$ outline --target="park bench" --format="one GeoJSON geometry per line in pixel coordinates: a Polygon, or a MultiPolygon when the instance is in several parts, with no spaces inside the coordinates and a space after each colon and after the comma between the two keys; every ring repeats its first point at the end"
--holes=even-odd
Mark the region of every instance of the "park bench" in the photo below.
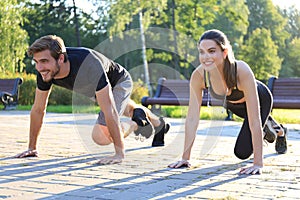
{"type": "Polygon", "coordinates": [[[17,78],[13,79],[0,79],[0,99],[4,106],[4,110],[9,110],[16,109],[16,107],[18,103],[19,91],[19,87],[22,83],[23,82],[21,78],[17,78]]]}
{"type": "MultiPolygon", "coordinates": [[[[162,105],[188,106],[189,102],[189,80],[181,80],[167,79],[163,77],[161,77],[158,81],[155,94],[153,97],[146,96],[142,98],[141,102],[143,106],[147,107],[151,106],[151,110],[157,114],[160,110],[162,105]]],[[[202,102],[202,106],[207,106],[208,104],[214,106],[221,106],[223,105],[223,101],[217,100],[211,97],[209,94],[207,89],[206,88],[203,92],[202,102]]]]}
{"type": "Polygon", "coordinates": [[[272,93],[273,97],[273,108],[294,109],[300,109],[300,78],[284,78],[270,77],[268,81],[268,87],[272,93]]]}

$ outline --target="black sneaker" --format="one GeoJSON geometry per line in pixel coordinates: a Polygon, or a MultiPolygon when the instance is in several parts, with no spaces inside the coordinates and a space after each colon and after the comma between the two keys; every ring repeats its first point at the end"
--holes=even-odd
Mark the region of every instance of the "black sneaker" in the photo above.
{"type": "MultiPolygon", "coordinates": [[[[277,136],[277,132],[273,126],[271,120],[268,119],[265,126],[263,130],[265,134],[264,139],[270,143],[273,143],[275,140],[277,136]]],[[[281,128],[279,127],[278,127],[279,129],[281,128]]]]}
{"type": "Polygon", "coordinates": [[[164,146],[164,135],[168,132],[170,128],[170,124],[164,121],[163,117],[160,117],[160,121],[161,121],[160,125],[157,127],[155,127],[155,133],[152,143],[152,147],[164,146]]]}
{"type": "Polygon", "coordinates": [[[278,154],[285,154],[287,151],[287,144],[286,140],[287,134],[287,128],[286,128],[281,125],[282,129],[283,127],[284,132],[284,136],[277,136],[275,145],[275,149],[278,154]]]}
{"type": "Polygon", "coordinates": [[[137,108],[133,110],[133,113],[132,120],[136,122],[138,126],[138,129],[134,131],[134,134],[137,136],[141,135],[147,139],[148,138],[153,134],[154,134],[154,130],[153,126],[150,121],[146,115],[145,111],[144,110],[140,108],[137,108]]]}

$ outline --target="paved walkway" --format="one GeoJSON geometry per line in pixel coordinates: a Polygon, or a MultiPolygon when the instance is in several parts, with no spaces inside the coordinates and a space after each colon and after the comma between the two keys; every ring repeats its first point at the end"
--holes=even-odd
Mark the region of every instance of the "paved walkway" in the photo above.
{"type": "Polygon", "coordinates": [[[289,129],[288,142],[288,152],[284,155],[275,155],[274,144],[265,145],[264,150],[264,173],[260,175],[248,176],[238,174],[241,167],[251,164],[251,160],[238,160],[233,154],[233,148],[241,123],[224,121],[200,121],[199,130],[192,153],[192,160],[193,167],[186,169],[170,169],[165,166],[180,158],[183,147],[183,119],[167,119],[171,122],[172,128],[165,138],[166,143],[165,147],[150,148],[152,138],[143,142],[135,140],[134,136],[129,136],[125,141],[127,158],[120,164],[102,166],[95,164],[98,157],[109,155],[113,152],[113,146],[98,147],[90,141],[90,130],[95,119],[94,115],[79,115],[47,113],[39,141],[40,158],[13,159],[12,156],[25,150],[28,144],[29,112],[11,111],[0,111],[0,199],[69,199],[73,200],[81,199],[193,199],[299,199],[300,181],[300,124],[294,124],[286,125],[289,129]]]}

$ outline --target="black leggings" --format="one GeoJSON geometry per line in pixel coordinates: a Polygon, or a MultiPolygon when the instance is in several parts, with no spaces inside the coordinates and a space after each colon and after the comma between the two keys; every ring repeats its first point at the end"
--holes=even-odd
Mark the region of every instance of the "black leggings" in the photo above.
{"type": "MultiPolygon", "coordinates": [[[[234,152],[237,157],[241,159],[246,159],[250,157],[253,152],[252,138],[247,114],[246,103],[237,104],[233,104],[229,102],[227,102],[227,108],[233,112],[233,113],[242,118],[244,118],[244,122],[243,123],[235,144],[234,152]]],[[[273,98],[271,93],[270,91],[266,86],[266,85],[259,81],[257,81],[257,87],[260,105],[260,111],[262,123],[263,128],[266,122],[266,121],[270,114],[272,107],[273,102],[273,98]]]]}

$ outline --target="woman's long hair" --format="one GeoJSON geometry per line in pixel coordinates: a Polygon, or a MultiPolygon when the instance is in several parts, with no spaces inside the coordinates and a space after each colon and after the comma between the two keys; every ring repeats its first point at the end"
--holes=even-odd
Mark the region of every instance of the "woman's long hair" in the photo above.
{"type": "Polygon", "coordinates": [[[203,33],[198,42],[198,46],[199,45],[201,41],[205,39],[214,40],[220,47],[223,52],[226,48],[228,51],[228,53],[225,59],[224,64],[223,72],[224,74],[224,78],[228,88],[230,89],[235,87],[237,82],[236,78],[236,74],[235,69],[236,71],[235,65],[235,61],[234,54],[232,50],[232,47],[227,37],[224,33],[219,30],[215,29],[213,29],[207,31],[203,33]]]}

